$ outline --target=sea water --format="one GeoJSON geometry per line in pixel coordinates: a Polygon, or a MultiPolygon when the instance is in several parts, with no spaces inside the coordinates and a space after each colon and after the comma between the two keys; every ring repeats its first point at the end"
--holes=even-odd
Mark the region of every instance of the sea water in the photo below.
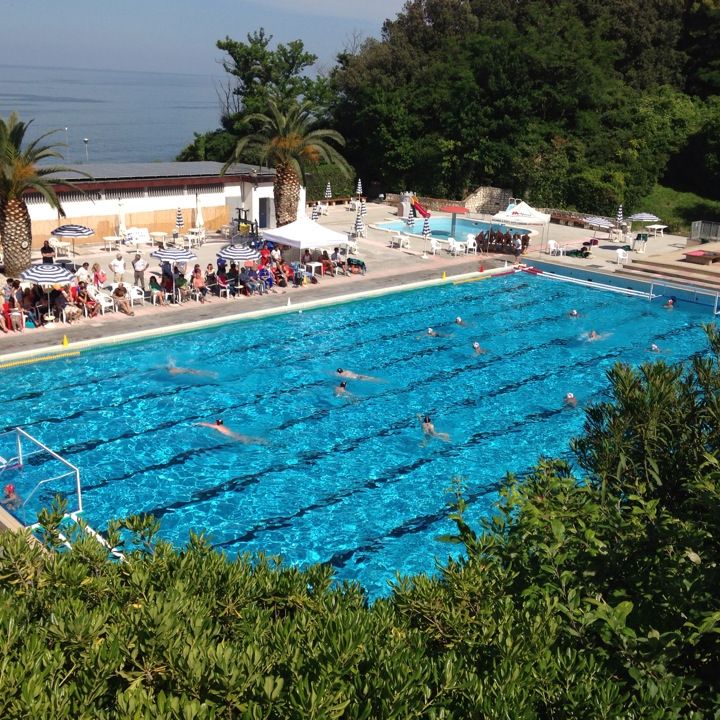
{"type": "Polygon", "coordinates": [[[65,162],[71,164],[89,162],[144,162],[173,160],[184,147],[193,141],[193,132],[201,133],[219,127],[220,110],[217,89],[223,78],[218,76],[128,71],[31,67],[0,65],[0,116],[6,118],[12,111],[17,112],[23,121],[34,120],[26,138],[33,139],[46,132],[58,130],[51,140],[69,145],[63,151],[65,162]]]}

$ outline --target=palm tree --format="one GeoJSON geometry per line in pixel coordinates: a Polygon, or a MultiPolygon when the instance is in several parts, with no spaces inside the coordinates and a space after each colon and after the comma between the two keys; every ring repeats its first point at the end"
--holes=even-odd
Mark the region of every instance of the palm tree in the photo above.
{"type": "Polygon", "coordinates": [[[31,220],[23,194],[29,190],[39,193],[61,216],[65,216],[60,201],[47,176],[52,173],[69,169],[56,166],[37,166],[40,161],[50,158],[63,158],[57,148],[62,144],[41,144],[43,140],[57,131],[48,132],[23,147],[26,133],[32,121],[22,123],[16,113],[11,113],[6,121],[0,116],[0,236],[2,243],[6,276],[16,276],[30,265],[32,238],[31,220]]]}
{"type": "Polygon", "coordinates": [[[276,100],[270,99],[268,103],[269,114],[256,113],[245,116],[245,124],[256,124],[260,129],[239,139],[231,157],[222,168],[223,175],[234,162],[240,162],[245,152],[262,163],[275,168],[276,174],[274,189],[275,208],[277,225],[281,226],[296,220],[300,188],[305,179],[305,172],[308,167],[323,162],[337,166],[347,177],[351,176],[352,170],[348,163],[328,141],[332,141],[341,146],[345,144],[344,138],[335,130],[313,127],[316,121],[312,103],[306,101],[302,103],[293,102],[286,110],[281,109],[276,100]]]}

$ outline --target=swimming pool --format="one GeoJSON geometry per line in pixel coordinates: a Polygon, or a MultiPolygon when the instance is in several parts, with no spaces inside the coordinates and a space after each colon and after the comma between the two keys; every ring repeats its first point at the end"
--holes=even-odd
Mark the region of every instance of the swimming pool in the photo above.
{"type": "MultiPolygon", "coordinates": [[[[635,364],[657,357],[646,349],[657,342],[666,361],[682,360],[706,349],[702,326],[712,315],[687,304],[668,312],[659,303],[520,274],[476,282],[445,285],[332,307],[225,325],[218,328],[87,353],[79,357],[1,371],[5,395],[0,416],[1,430],[19,425],[81,468],[86,520],[99,530],[112,518],[138,512],[153,513],[162,520],[161,536],[181,546],[191,529],[208,531],[215,546],[231,554],[262,551],[282,555],[291,563],[331,562],[339,578],[359,580],[372,596],[384,594],[395,573],[432,572],[435,556],[444,559],[453,549],[435,539],[450,531],[446,491],[454,474],[467,478],[471,522],[488,513],[505,472],[526,472],[543,455],[569,458],[568,440],[582,430],[583,412],[563,409],[563,394],[572,390],[582,404],[599,398],[607,385],[605,373],[618,359],[635,364]],[[270,446],[238,444],[194,423],[218,419],[239,432],[267,438],[270,446]],[[333,396],[338,366],[384,379],[377,383],[349,381],[356,403],[333,396]],[[432,441],[424,448],[417,413],[430,413],[437,429],[451,434],[452,443],[432,441]],[[171,356],[180,367],[208,368],[219,378],[169,374],[163,368],[171,356]],[[589,343],[582,335],[593,329],[609,336],[589,343]],[[488,351],[482,356],[472,352],[475,339],[488,351]],[[573,306],[582,313],[578,320],[566,315],[573,306]],[[469,326],[454,325],[456,315],[462,316],[469,326]],[[427,337],[428,325],[442,336],[427,337]]],[[[39,498],[47,502],[58,488],[48,487],[39,498]]]]}
{"type": "MultiPolygon", "coordinates": [[[[476,235],[482,231],[486,232],[491,229],[504,233],[507,231],[524,234],[531,231],[524,228],[460,217],[456,218],[455,236],[457,240],[464,241],[468,234],[476,235]]],[[[408,234],[422,235],[424,218],[416,218],[412,226],[403,220],[380,223],[376,227],[393,232],[402,232],[408,234]]],[[[451,234],[452,219],[448,217],[441,217],[431,216],[429,220],[432,237],[446,240],[451,234]]]]}

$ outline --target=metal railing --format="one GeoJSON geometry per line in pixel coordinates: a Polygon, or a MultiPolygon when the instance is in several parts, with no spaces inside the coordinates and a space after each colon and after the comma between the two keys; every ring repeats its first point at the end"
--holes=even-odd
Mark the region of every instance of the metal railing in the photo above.
{"type": "Polygon", "coordinates": [[[720,223],[714,222],[696,221],[691,223],[691,230],[690,239],[699,242],[720,241],[720,223]]]}

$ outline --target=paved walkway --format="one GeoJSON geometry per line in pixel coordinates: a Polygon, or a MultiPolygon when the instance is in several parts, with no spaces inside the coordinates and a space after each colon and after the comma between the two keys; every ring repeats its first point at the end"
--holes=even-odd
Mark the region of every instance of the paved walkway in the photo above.
{"type": "MultiPolygon", "coordinates": [[[[514,263],[514,257],[507,255],[471,255],[454,257],[443,251],[423,259],[423,240],[412,238],[410,248],[397,249],[389,247],[390,233],[368,227],[367,238],[360,238],[358,256],[365,261],[368,271],[365,276],[355,275],[322,278],[318,284],[295,289],[289,288],[268,295],[224,299],[215,298],[204,304],[192,301],[163,308],[147,305],[135,308],[134,318],[112,312],[94,319],[84,319],[70,325],[57,324],[50,328],[28,329],[23,333],[10,333],[0,336],[0,362],[13,353],[42,349],[58,350],[65,336],[70,344],[110,336],[120,336],[142,330],[151,331],[190,322],[203,321],[286,307],[289,299],[292,304],[337,298],[350,294],[375,291],[440,278],[444,272],[448,277],[514,263]]],[[[617,270],[617,246],[599,232],[600,244],[593,248],[593,257],[588,259],[549,256],[546,251],[549,238],[567,247],[581,247],[583,241],[592,237],[592,231],[550,224],[541,236],[534,237],[525,262],[530,264],[536,259],[608,272],[617,270]]],[[[319,220],[322,225],[344,233],[354,224],[355,213],[335,205],[319,220]]],[[[685,244],[685,238],[665,235],[649,241],[645,257],[681,251],[685,244]]],[[[116,253],[104,251],[97,245],[77,245],[77,262],[100,262],[105,269],[116,253]]],[[[205,244],[195,250],[201,268],[216,261],[216,254],[227,242],[218,236],[211,236],[205,244]]],[[[394,209],[386,205],[369,203],[366,221],[372,225],[396,218],[394,209]]],[[[124,249],[129,268],[135,250],[124,249]]],[[[150,270],[160,267],[150,258],[150,270]]],[[[148,247],[142,251],[147,258],[148,247]]]]}

